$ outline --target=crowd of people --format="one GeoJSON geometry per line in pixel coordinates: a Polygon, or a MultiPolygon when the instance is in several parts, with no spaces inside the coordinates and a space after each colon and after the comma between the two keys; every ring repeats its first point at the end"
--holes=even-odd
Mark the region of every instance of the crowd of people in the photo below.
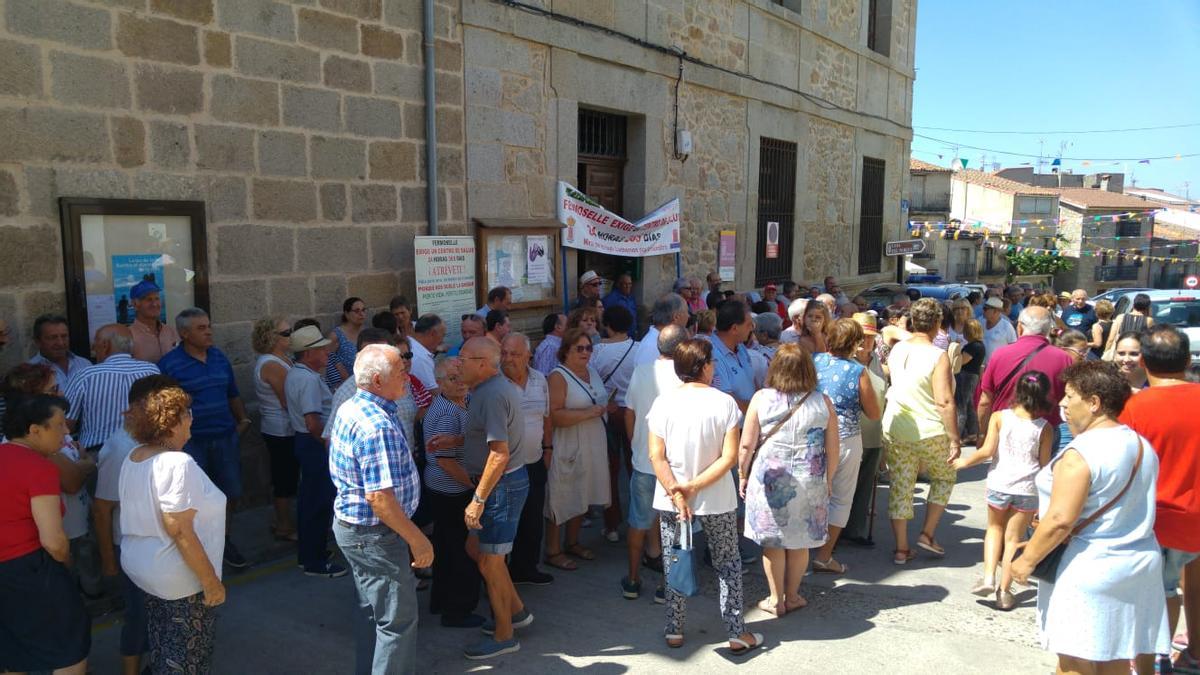
{"type": "MultiPolygon", "coordinates": [[[[264,316],[252,329],[257,426],[269,460],[276,539],[295,543],[297,565],[310,578],[354,577],[356,672],[414,672],[416,665],[419,590],[429,586],[428,609],[445,626],[483,631],[463,652],[471,660],[518,651],[517,632],[535,620],[518,586],[548,584],[597,558],[580,537],[586,520],[599,520],[605,541],[625,544],[629,562],[618,591],[632,601],[647,592],[666,608],[663,638],[668,649],[684,645],[688,597],[694,594],[693,536],[700,533],[719,586],[719,607],[731,656],[754,651],[765,637],[746,628],[743,571],[760,560],[770,593],[752,605],[778,618],[806,607],[804,576],[854,574],[835,554],[839,545],[875,546],[871,525],[878,477],[886,477],[894,565],[947,554],[937,528],[962,470],[988,462],[983,574],[969,590],[1003,612],[1017,606],[1014,585],[1037,579],[1041,637],[1066,672],[1154,671],[1157,657],[1195,669],[1200,612],[1200,467],[1195,450],[1200,384],[1188,381],[1189,338],[1175,326],[1154,324],[1148,297],[1139,295],[1128,312],[1115,317],[1110,303],[1089,304],[1085,291],[1057,295],[1011,286],[945,302],[899,294],[884,308],[844,294],[833,276],[810,288],[790,281],[745,293],[723,291],[720,276],[679,280],[639,318],[631,275],[620,275],[606,295],[599,274],[587,271],[569,312],[547,314],[528,336],[513,325],[511,289],[490,288],[482,308],[454,319],[416,311],[403,296],[372,316],[362,298],[346,298],[335,326],[264,316]],[[910,531],[917,481],[928,481],[920,529],[910,531]],[[457,320],[462,341],[446,344],[449,320],[457,320]],[[1170,638],[1184,609],[1190,634],[1170,638]],[[485,592],[491,616],[476,612],[485,592]]],[[[102,326],[93,337],[94,363],[70,352],[67,319],[46,314],[32,326],[37,354],[4,376],[4,443],[0,447],[0,671],[86,672],[91,630],[83,599],[119,591],[126,605],[120,648],[125,673],[210,671],[217,606],[224,602],[223,568],[247,567],[227,524],[242,490],[241,443],[252,424],[227,357],[215,346],[208,314],[192,307],[161,323],[161,290],[146,280],[132,289],[133,324],[102,326]]]]}

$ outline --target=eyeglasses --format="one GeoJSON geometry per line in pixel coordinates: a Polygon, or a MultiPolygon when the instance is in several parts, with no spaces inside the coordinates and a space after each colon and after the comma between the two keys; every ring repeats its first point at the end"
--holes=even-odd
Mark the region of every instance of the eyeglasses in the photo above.
{"type": "Polygon", "coordinates": [[[580,353],[591,353],[593,350],[593,345],[589,344],[584,345],[575,345],[573,348],[575,352],[580,353]]]}
{"type": "Polygon", "coordinates": [[[404,352],[400,354],[401,358],[406,360],[410,360],[413,358],[413,354],[410,350],[410,352],[404,352]]]}
{"type": "Polygon", "coordinates": [[[601,282],[597,280],[596,281],[592,281],[587,283],[586,285],[591,286],[600,286],[601,282]]]}
{"type": "Polygon", "coordinates": [[[353,308],[349,311],[352,313],[365,313],[367,309],[363,308],[353,308]]]}
{"type": "Polygon", "coordinates": [[[292,330],[290,329],[284,329],[284,330],[275,332],[278,337],[290,337],[292,330]]]}

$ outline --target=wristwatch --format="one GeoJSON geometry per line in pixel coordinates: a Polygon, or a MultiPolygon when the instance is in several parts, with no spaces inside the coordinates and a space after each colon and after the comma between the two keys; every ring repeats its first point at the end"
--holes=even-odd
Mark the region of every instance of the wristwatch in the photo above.
{"type": "Polygon", "coordinates": [[[480,497],[477,492],[472,492],[472,501],[477,504],[481,504],[481,505],[486,503],[486,499],[480,497]]]}

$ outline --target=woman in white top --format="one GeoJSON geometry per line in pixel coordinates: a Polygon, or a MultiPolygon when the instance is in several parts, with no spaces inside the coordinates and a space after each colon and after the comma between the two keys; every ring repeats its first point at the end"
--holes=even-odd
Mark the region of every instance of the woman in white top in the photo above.
{"type": "MultiPolygon", "coordinates": [[[[657,480],[653,504],[660,513],[660,527],[664,552],[679,544],[682,528],[691,528],[694,518],[705,533],[713,567],[719,579],[721,612],[732,654],[744,654],[762,645],[763,635],[745,631],[742,568],[738,547],[736,487],[730,472],[736,461],[740,436],[740,412],[733,398],[711,386],[714,371],[712,342],[704,338],[693,338],[680,343],[672,356],[675,370],[683,385],[661,395],[647,414],[649,455],[657,480]]],[[[668,585],[667,592],[666,642],[675,649],[683,645],[686,598],[668,585]]],[[[670,575],[671,555],[663,555],[665,577],[670,575]]]]}
{"type": "Polygon", "coordinates": [[[210,672],[214,633],[215,607],[225,601],[225,589],[221,581],[221,564],[224,545],[226,498],[189,455],[181,450],[191,435],[191,398],[178,386],[154,391],[132,405],[127,414],[126,429],[139,444],[122,464],[119,482],[122,568],[132,581],[145,592],[150,658],[155,673],[177,670],[200,673],[210,672]]]}
{"type": "Polygon", "coordinates": [[[576,565],[567,555],[584,560],[595,559],[594,552],[581,545],[578,540],[584,514],[591,505],[609,505],[611,497],[607,468],[607,445],[605,427],[608,399],[601,377],[590,364],[594,344],[582,328],[570,328],[565,332],[558,354],[559,364],[548,377],[550,418],[553,429],[553,450],[545,453],[548,469],[546,516],[548,520],[546,535],[546,564],[568,571],[576,569],[576,565]],[[566,526],[565,546],[560,538],[559,525],[566,526]]]}
{"type": "MultiPolygon", "coordinates": [[[[619,494],[618,482],[620,475],[621,463],[624,462],[628,472],[632,473],[632,459],[629,440],[624,433],[625,427],[624,416],[631,413],[625,405],[627,390],[636,363],[635,354],[637,343],[628,335],[632,328],[633,318],[628,309],[619,305],[614,305],[603,310],[602,317],[608,335],[595,345],[591,365],[599,374],[614,408],[609,411],[610,423],[607,428],[608,438],[608,467],[611,494],[619,494]]],[[[622,519],[619,499],[614,499],[604,513],[604,536],[611,544],[619,541],[618,527],[622,519]]]]}
{"type": "Polygon", "coordinates": [[[1012,564],[1013,579],[1024,584],[1037,564],[1069,536],[1079,522],[1111,504],[1098,518],[1069,539],[1054,581],[1038,581],[1038,613],[1043,647],[1058,655],[1060,672],[1089,673],[1126,673],[1129,659],[1138,657],[1138,673],[1152,673],[1154,654],[1165,654],[1171,649],[1162,579],[1162,555],[1154,533],[1158,460],[1154,449],[1137,433],[1116,421],[1131,393],[1127,382],[1110,362],[1086,361],[1074,364],[1062,372],[1066,391],[1060,406],[1075,437],[1068,448],[1037,474],[1040,522],[1024,551],[1012,564]]]}
{"type": "Polygon", "coordinates": [[[275,520],[271,530],[277,540],[297,541],[296,527],[292,521],[292,502],[296,496],[299,476],[299,468],[293,449],[293,432],[287,416],[284,382],[292,363],[288,348],[291,329],[287,322],[277,317],[269,317],[260,320],[253,326],[252,347],[259,354],[254,367],[254,387],[261,417],[260,431],[269,453],[271,480],[274,500],[275,520]]]}

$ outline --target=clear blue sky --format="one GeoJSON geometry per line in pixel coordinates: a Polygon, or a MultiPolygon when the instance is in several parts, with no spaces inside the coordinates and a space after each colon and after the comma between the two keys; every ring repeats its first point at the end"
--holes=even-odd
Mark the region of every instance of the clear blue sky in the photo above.
{"type": "MultiPolygon", "coordinates": [[[[1138,185],[1182,193],[1187,180],[1193,200],[1200,196],[1200,127],[1118,133],[989,134],[934,130],[922,126],[972,130],[1075,131],[1200,123],[1200,0],[918,0],[913,121],[914,133],[965,145],[1034,155],[1023,157],[961,147],[959,156],[969,159],[968,168],[980,168],[981,155],[987,154],[988,170],[995,161],[1007,167],[1036,162],[1041,139],[1047,158],[1059,155],[1060,142],[1070,143],[1061,156],[1085,159],[1172,156],[1152,163],[1092,161],[1090,166],[1064,158],[1063,166],[1079,173],[1110,171],[1133,173],[1138,185]],[[1175,154],[1198,154],[1176,161],[1175,154]]],[[[955,152],[950,143],[914,137],[913,157],[948,166],[955,152]]]]}

